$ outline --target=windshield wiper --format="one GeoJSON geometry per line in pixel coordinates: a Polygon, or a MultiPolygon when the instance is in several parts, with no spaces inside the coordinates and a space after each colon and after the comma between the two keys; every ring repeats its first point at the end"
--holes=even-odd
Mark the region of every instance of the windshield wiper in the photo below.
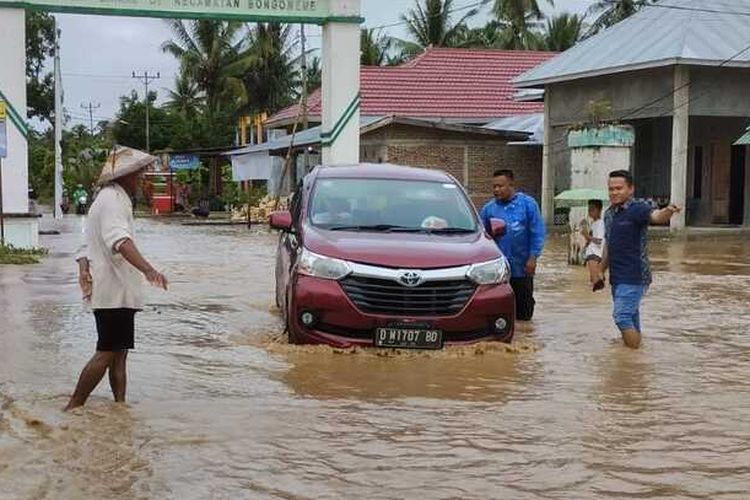
{"type": "Polygon", "coordinates": [[[476,230],[472,229],[457,227],[449,227],[445,228],[426,228],[421,230],[425,232],[431,234],[472,234],[476,232],[476,230]]]}
{"type": "Polygon", "coordinates": [[[361,231],[384,232],[416,233],[439,234],[466,234],[475,233],[477,230],[457,227],[439,228],[431,228],[411,227],[386,224],[379,224],[377,225],[350,225],[334,226],[327,229],[333,231],[361,231]]]}
{"type": "Polygon", "coordinates": [[[401,231],[408,230],[412,230],[412,228],[408,228],[403,226],[386,224],[380,224],[376,225],[350,225],[334,226],[327,229],[334,231],[365,231],[384,232],[388,232],[396,230],[401,231]]]}

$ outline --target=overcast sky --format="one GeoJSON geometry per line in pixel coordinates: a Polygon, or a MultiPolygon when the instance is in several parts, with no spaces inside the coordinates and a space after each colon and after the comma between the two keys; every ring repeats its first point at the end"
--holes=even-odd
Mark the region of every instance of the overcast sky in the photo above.
{"type": "MultiPolygon", "coordinates": [[[[161,51],[161,44],[170,38],[170,32],[163,20],[154,19],[57,14],[62,32],[62,66],[65,106],[72,118],[71,125],[79,123],[88,124],[88,111],[81,108],[91,103],[101,106],[94,111],[94,122],[112,118],[118,107],[119,97],[137,89],[143,96],[143,85],[131,77],[133,71],[155,73],[160,72],[162,78],[153,84],[162,99],[167,89],[172,87],[178,65],[173,57],[161,51]]],[[[414,0],[363,0],[363,13],[368,27],[383,25],[399,22],[401,13],[414,5],[414,0]]],[[[584,12],[593,0],[555,0],[555,9],[545,6],[548,12],[584,12]]],[[[320,27],[309,26],[311,46],[318,46],[320,42],[320,27]]],[[[402,26],[386,28],[389,35],[400,37],[406,36],[402,26]]],[[[455,0],[456,7],[471,4],[474,0],[455,0]]],[[[488,17],[485,13],[473,22],[482,23],[488,17]]]]}

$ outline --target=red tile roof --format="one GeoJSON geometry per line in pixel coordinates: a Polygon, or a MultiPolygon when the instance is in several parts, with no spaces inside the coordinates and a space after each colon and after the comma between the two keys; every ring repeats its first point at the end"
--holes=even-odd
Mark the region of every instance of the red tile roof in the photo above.
{"type": "MultiPolygon", "coordinates": [[[[463,119],[468,121],[497,118],[519,114],[543,112],[543,103],[513,101],[513,96],[516,91],[511,82],[515,77],[555,56],[553,52],[429,48],[413,60],[400,66],[384,67],[361,67],[362,116],[394,115],[407,117],[463,119]]],[[[295,120],[298,114],[298,104],[281,111],[269,119],[269,124],[295,120]]],[[[308,97],[310,115],[320,121],[321,109],[321,95],[318,89],[308,97]]]]}

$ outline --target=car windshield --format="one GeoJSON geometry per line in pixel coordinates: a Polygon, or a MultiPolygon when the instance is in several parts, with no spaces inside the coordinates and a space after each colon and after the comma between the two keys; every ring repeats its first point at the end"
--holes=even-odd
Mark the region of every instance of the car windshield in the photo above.
{"type": "Polygon", "coordinates": [[[310,206],[310,220],[314,226],[332,230],[353,231],[415,232],[468,233],[477,231],[477,221],[475,213],[461,189],[453,182],[434,182],[402,180],[325,178],[316,183],[310,206]]]}

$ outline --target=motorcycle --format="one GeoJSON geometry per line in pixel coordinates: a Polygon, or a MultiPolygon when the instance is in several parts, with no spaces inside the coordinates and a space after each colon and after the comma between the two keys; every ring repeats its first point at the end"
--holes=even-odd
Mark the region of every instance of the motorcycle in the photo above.
{"type": "Polygon", "coordinates": [[[85,215],[88,207],[88,196],[86,193],[82,193],[77,196],[76,201],[76,215],[85,215]]]}

